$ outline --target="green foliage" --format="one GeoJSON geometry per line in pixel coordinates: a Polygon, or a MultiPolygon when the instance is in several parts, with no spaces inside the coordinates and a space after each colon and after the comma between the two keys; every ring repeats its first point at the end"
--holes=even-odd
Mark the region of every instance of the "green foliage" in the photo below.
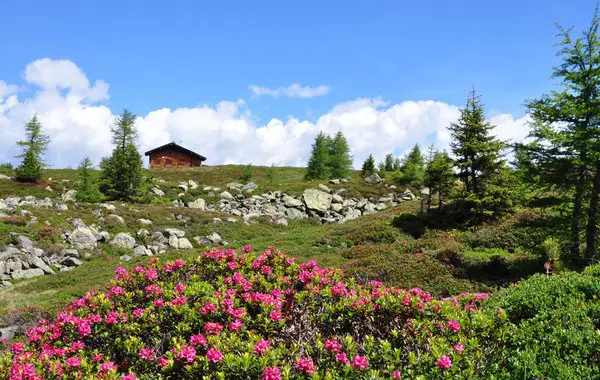
{"type": "Polygon", "coordinates": [[[526,103],[534,120],[530,134],[535,140],[528,144],[519,145],[519,150],[521,169],[527,173],[538,172],[533,179],[555,188],[572,191],[571,233],[569,258],[574,265],[581,260],[581,232],[587,217],[585,261],[592,262],[597,254],[598,224],[598,211],[600,199],[600,131],[598,127],[600,103],[600,40],[598,34],[600,19],[597,8],[590,26],[580,38],[574,39],[570,34],[570,29],[559,28],[561,40],[558,55],[563,61],[554,69],[553,77],[560,80],[561,89],[526,103]],[[587,215],[583,214],[587,208],[587,215]]]}
{"type": "Polygon", "coordinates": [[[306,176],[306,180],[317,179],[328,179],[331,175],[329,164],[329,149],[331,142],[330,138],[321,132],[316,137],[312,147],[312,151],[311,156],[308,162],[306,176]]]}
{"type": "Polygon", "coordinates": [[[362,166],[361,172],[361,176],[365,177],[369,176],[375,172],[375,161],[372,154],[370,154],[366,160],[364,162],[362,166]]]}
{"type": "Polygon", "coordinates": [[[253,178],[254,174],[253,168],[252,164],[248,164],[244,166],[242,173],[241,179],[246,182],[250,181],[253,178]]]}
{"type": "Polygon", "coordinates": [[[12,163],[8,162],[4,163],[0,163],[0,171],[12,171],[14,169],[12,163]]]}
{"type": "Polygon", "coordinates": [[[417,143],[411,150],[405,159],[404,159],[400,168],[400,182],[404,184],[421,185],[423,182],[425,171],[425,160],[423,156],[420,148],[417,143]]]}
{"type": "Polygon", "coordinates": [[[78,201],[94,203],[103,201],[103,196],[99,189],[98,181],[92,170],[93,165],[91,161],[87,156],[80,163],[77,171],[76,188],[77,192],[76,196],[78,201]]]}
{"type": "Polygon", "coordinates": [[[497,294],[492,300],[490,307],[501,307],[514,325],[505,336],[503,344],[507,353],[503,355],[501,364],[512,378],[557,378],[566,379],[597,378],[600,374],[599,362],[600,338],[595,325],[600,317],[600,278],[570,272],[552,276],[536,275],[497,294]]]}
{"type": "Polygon", "coordinates": [[[340,130],[333,139],[330,146],[329,153],[329,158],[328,162],[330,170],[330,178],[334,178],[341,179],[350,176],[352,169],[352,158],[350,154],[350,149],[346,139],[340,130]]]}
{"type": "Polygon", "coordinates": [[[591,265],[590,265],[585,268],[582,273],[582,274],[595,277],[600,277],[600,263],[595,264],[591,265]]]}
{"type": "Polygon", "coordinates": [[[350,155],[350,149],[346,139],[340,130],[333,139],[332,138],[320,132],[315,139],[312,149],[312,153],[307,166],[306,180],[319,179],[345,178],[351,175],[352,171],[352,159],[350,155]]]}
{"type": "Polygon", "coordinates": [[[142,175],[142,163],[141,156],[134,144],[136,140],[137,132],[135,128],[135,117],[129,111],[124,110],[112,129],[114,148],[111,156],[103,158],[100,164],[102,172],[100,182],[100,189],[109,199],[116,200],[131,200],[141,195],[142,175]]]}
{"type": "Polygon", "coordinates": [[[391,172],[394,171],[394,158],[392,154],[391,153],[387,153],[384,160],[384,167],[385,171],[391,172]]]}
{"type": "Polygon", "coordinates": [[[453,188],[455,177],[452,167],[453,162],[446,152],[438,152],[436,151],[431,159],[428,163],[425,171],[424,180],[424,185],[430,189],[430,198],[436,193],[438,194],[439,204],[441,207],[442,200],[448,197],[453,188]]]}
{"type": "Polygon", "coordinates": [[[42,171],[46,166],[41,157],[45,152],[50,141],[49,137],[41,131],[42,126],[37,117],[33,116],[25,126],[26,140],[17,141],[17,145],[23,147],[24,152],[19,157],[21,160],[21,164],[16,170],[16,180],[24,182],[37,182],[42,176],[42,171]]]}

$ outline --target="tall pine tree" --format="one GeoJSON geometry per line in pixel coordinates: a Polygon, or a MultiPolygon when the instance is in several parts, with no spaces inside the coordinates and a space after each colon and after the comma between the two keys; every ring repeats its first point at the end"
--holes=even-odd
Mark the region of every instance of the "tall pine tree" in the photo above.
{"type": "Polygon", "coordinates": [[[339,131],[330,143],[329,156],[330,178],[335,178],[340,179],[349,177],[352,171],[352,158],[350,154],[350,149],[347,141],[341,131],[339,131]]]}
{"type": "Polygon", "coordinates": [[[391,172],[394,171],[394,159],[392,154],[391,153],[387,153],[385,157],[384,162],[385,167],[385,171],[391,172]]]}
{"type": "Polygon", "coordinates": [[[424,181],[424,185],[429,188],[430,192],[428,199],[427,209],[429,210],[431,206],[431,200],[436,192],[438,195],[438,206],[441,207],[445,198],[449,195],[453,187],[455,178],[455,174],[452,169],[453,168],[453,164],[452,160],[446,152],[433,151],[430,156],[425,172],[424,181]]]}
{"type": "Polygon", "coordinates": [[[580,38],[573,39],[569,30],[559,27],[560,47],[558,54],[562,59],[561,64],[554,69],[553,77],[560,80],[562,89],[528,102],[528,107],[533,118],[531,134],[537,141],[521,147],[521,152],[525,154],[538,170],[540,178],[546,183],[564,188],[573,188],[570,231],[571,239],[568,259],[574,264],[581,259],[581,237],[584,223],[587,216],[587,227],[585,231],[586,247],[584,257],[586,262],[591,262],[597,254],[598,214],[598,204],[600,200],[600,41],[598,35],[600,21],[597,8],[590,26],[580,38]],[[583,211],[587,208],[587,215],[583,211]]]}
{"type": "Polygon", "coordinates": [[[16,170],[16,180],[26,182],[37,182],[42,176],[42,170],[47,165],[43,162],[42,157],[45,152],[50,141],[49,137],[41,131],[42,126],[35,114],[25,126],[26,136],[25,140],[17,141],[17,145],[23,147],[24,152],[18,156],[21,160],[21,164],[16,170]]]}
{"type": "Polygon", "coordinates": [[[407,184],[420,185],[423,181],[425,169],[425,159],[418,144],[414,146],[404,160],[400,169],[401,173],[401,181],[407,184]]]}
{"type": "Polygon", "coordinates": [[[316,137],[312,147],[312,152],[307,167],[307,171],[305,177],[307,180],[318,179],[328,179],[330,176],[330,171],[329,162],[330,158],[329,153],[331,143],[331,139],[323,133],[321,131],[316,137]]]}
{"type": "Polygon", "coordinates": [[[111,199],[130,200],[140,195],[142,178],[142,163],[141,156],[135,145],[137,138],[137,132],[135,126],[135,115],[124,109],[111,129],[113,136],[112,141],[115,146],[111,156],[103,159],[100,165],[102,170],[100,190],[111,199]]]}

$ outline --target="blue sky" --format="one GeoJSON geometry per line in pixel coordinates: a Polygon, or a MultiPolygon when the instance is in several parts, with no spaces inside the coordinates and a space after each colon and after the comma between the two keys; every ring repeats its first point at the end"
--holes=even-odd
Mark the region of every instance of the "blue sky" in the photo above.
{"type": "MultiPolygon", "coordinates": [[[[551,69],[555,63],[556,21],[565,26],[576,25],[580,29],[589,25],[594,7],[594,1],[374,1],[238,1],[234,2],[162,1],[0,1],[0,33],[2,37],[0,67],[0,80],[19,87],[19,102],[34,97],[39,88],[24,79],[25,66],[41,58],[71,61],[84,72],[91,83],[99,79],[109,84],[108,96],[94,104],[107,107],[115,113],[126,106],[140,116],[163,107],[173,109],[206,105],[213,107],[223,101],[245,100],[242,112],[250,111],[256,126],[264,125],[274,118],[284,120],[290,116],[313,123],[337,105],[361,98],[381,99],[393,105],[406,101],[430,100],[461,106],[469,89],[474,84],[482,95],[490,115],[510,114],[517,119],[525,114],[523,102],[552,88],[551,69]],[[328,86],[327,94],[310,98],[254,96],[248,86],[253,85],[273,89],[294,84],[305,86],[328,86]]],[[[63,95],[70,89],[59,89],[63,95]]]]}

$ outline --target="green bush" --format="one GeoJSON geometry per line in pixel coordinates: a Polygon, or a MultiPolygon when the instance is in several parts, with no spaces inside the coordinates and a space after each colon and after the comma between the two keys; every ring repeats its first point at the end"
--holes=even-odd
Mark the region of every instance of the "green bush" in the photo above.
{"type": "Polygon", "coordinates": [[[246,181],[250,181],[253,178],[254,174],[254,170],[252,165],[251,164],[247,164],[249,165],[244,166],[241,177],[242,180],[248,182],[246,181]]]}
{"type": "Polygon", "coordinates": [[[596,264],[594,264],[589,266],[584,269],[582,273],[585,275],[597,277],[600,277],[600,263],[596,264]]]}
{"type": "Polygon", "coordinates": [[[490,303],[489,307],[502,307],[515,326],[507,331],[502,344],[505,348],[506,354],[502,356],[501,368],[505,371],[504,375],[508,378],[538,378],[579,379],[598,378],[600,374],[600,335],[596,331],[600,316],[600,278],[578,274],[572,272],[553,276],[537,275],[497,294],[490,303]]]}

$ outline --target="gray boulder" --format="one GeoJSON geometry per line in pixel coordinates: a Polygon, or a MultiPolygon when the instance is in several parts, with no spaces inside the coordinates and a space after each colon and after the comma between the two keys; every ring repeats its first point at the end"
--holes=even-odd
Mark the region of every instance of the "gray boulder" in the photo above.
{"type": "Polygon", "coordinates": [[[106,221],[113,224],[125,225],[125,223],[124,219],[120,216],[115,214],[110,214],[106,217],[106,221]]]}
{"type": "Polygon", "coordinates": [[[153,187],[150,191],[156,195],[160,197],[164,196],[165,195],[164,191],[163,191],[157,187],[153,187]]]}
{"type": "Polygon", "coordinates": [[[336,185],[339,185],[340,183],[340,179],[332,179],[328,181],[330,182],[329,183],[336,185]]]}
{"type": "Polygon", "coordinates": [[[60,261],[60,264],[67,267],[77,267],[82,265],[82,263],[78,258],[72,257],[65,257],[64,259],[60,261]]]}
{"type": "Polygon", "coordinates": [[[200,198],[199,198],[195,200],[195,201],[187,203],[187,207],[194,209],[205,210],[206,205],[206,201],[204,199],[200,198]]]}
{"type": "Polygon", "coordinates": [[[27,279],[44,275],[44,271],[43,270],[38,268],[33,268],[35,269],[18,269],[12,272],[12,278],[16,280],[17,279],[27,279]]]}
{"type": "Polygon", "coordinates": [[[29,248],[34,246],[34,243],[27,237],[22,235],[18,235],[16,238],[18,245],[22,248],[29,248]]]}
{"type": "Polygon", "coordinates": [[[311,210],[323,213],[329,209],[331,205],[332,201],[332,196],[329,194],[319,190],[313,189],[306,189],[302,196],[307,208],[311,210]]]}
{"type": "Polygon", "coordinates": [[[62,200],[66,202],[69,201],[74,202],[76,199],[77,190],[71,189],[66,192],[61,196],[62,200]]]}
{"type": "Polygon", "coordinates": [[[383,179],[376,173],[374,173],[369,176],[365,178],[364,179],[365,182],[369,184],[377,184],[383,181],[383,179]]]}
{"type": "Polygon", "coordinates": [[[133,258],[134,257],[147,256],[152,256],[152,254],[151,250],[142,245],[138,245],[140,246],[135,247],[132,253],[133,258]]]}
{"type": "Polygon", "coordinates": [[[147,219],[139,218],[141,219],[137,219],[137,222],[142,225],[151,225],[154,223],[151,220],[147,219]]]}
{"type": "Polygon", "coordinates": [[[135,240],[132,236],[127,233],[118,233],[109,244],[111,246],[119,248],[130,248],[128,249],[134,248],[135,244],[135,240]]]}
{"type": "Polygon", "coordinates": [[[319,184],[319,188],[324,191],[328,193],[332,192],[331,191],[327,186],[323,184],[319,184]]]}
{"type": "Polygon", "coordinates": [[[38,257],[34,256],[29,256],[28,258],[28,262],[30,266],[38,268],[44,271],[45,274],[53,274],[55,273],[43,260],[38,257]]]}
{"type": "Polygon", "coordinates": [[[185,235],[185,231],[175,228],[168,228],[164,229],[164,231],[169,237],[173,236],[178,237],[184,237],[185,235]]]}
{"type": "Polygon", "coordinates": [[[307,215],[301,211],[295,208],[288,208],[286,211],[286,216],[289,220],[293,220],[302,219],[307,217],[307,215]]]}
{"type": "Polygon", "coordinates": [[[97,247],[96,238],[95,234],[88,227],[82,226],[78,226],[75,230],[70,233],[68,237],[68,242],[76,249],[80,249],[93,250],[97,247]]]}
{"type": "Polygon", "coordinates": [[[193,247],[192,245],[187,238],[186,238],[180,237],[182,238],[178,238],[178,249],[193,249],[193,247]]]}
{"type": "Polygon", "coordinates": [[[228,191],[224,191],[220,193],[219,196],[222,199],[229,200],[233,200],[234,198],[231,193],[227,192],[228,191]]]}
{"type": "Polygon", "coordinates": [[[242,191],[247,192],[251,192],[258,188],[258,186],[253,182],[251,181],[242,187],[242,191]]]}
{"type": "Polygon", "coordinates": [[[301,207],[303,204],[301,200],[295,198],[288,195],[284,195],[282,198],[283,204],[284,202],[285,207],[301,207]]]}

